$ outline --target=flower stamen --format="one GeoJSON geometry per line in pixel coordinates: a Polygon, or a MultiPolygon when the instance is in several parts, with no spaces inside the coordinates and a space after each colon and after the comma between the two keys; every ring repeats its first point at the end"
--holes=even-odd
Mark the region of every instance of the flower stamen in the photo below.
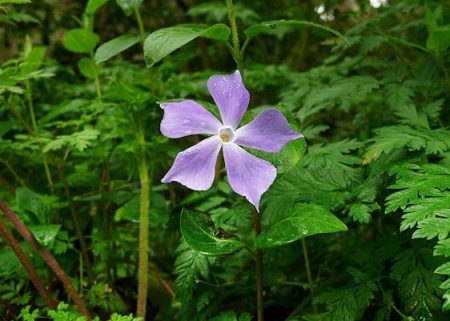
{"type": "Polygon", "coordinates": [[[218,135],[222,142],[225,143],[230,143],[234,141],[235,139],[235,135],[233,129],[229,127],[224,127],[220,129],[219,130],[218,135]]]}

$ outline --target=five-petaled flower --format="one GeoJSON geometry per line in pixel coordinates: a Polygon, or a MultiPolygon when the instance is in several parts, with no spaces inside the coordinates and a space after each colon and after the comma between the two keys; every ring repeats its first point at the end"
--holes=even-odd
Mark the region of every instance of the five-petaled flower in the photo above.
{"type": "Polygon", "coordinates": [[[215,75],[210,77],[207,84],[210,93],[219,109],[222,123],[211,113],[195,101],[187,100],[160,104],[165,113],[160,126],[162,134],[170,138],[177,138],[199,134],[213,135],[178,154],[173,165],[162,180],[163,184],[176,181],[193,190],[208,190],[212,185],[214,180],[216,163],[220,149],[223,148],[223,154],[229,183],[235,192],[246,197],[259,211],[259,203],[262,195],[273,182],[276,176],[276,168],[268,162],[254,156],[239,146],[252,148],[268,152],[279,152],[289,141],[302,137],[301,134],[292,130],[284,116],[276,108],[270,108],[264,111],[249,123],[241,127],[237,128],[249,104],[250,96],[244,85],[241,74],[237,71],[230,75],[215,75]]]}

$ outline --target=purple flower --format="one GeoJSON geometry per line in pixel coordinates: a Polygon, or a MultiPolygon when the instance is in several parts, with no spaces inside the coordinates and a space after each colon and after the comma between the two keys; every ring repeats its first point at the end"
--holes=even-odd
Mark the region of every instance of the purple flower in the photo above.
{"type": "Polygon", "coordinates": [[[276,177],[276,168],[268,162],[256,157],[244,150],[241,146],[253,148],[268,152],[279,152],[289,141],[302,137],[301,134],[292,130],[284,116],[276,108],[270,108],[264,111],[248,124],[237,128],[249,104],[250,95],[244,85],[240,72],[237,71],[230,75],[215,75],[209,78],[207,85],[210,93],[219,109],[222,123],[211,113],[195,101],[189,100],[178,102],[160,104],[165,113],[160,127],[162,134],[170,138],[178,138],[198,134],[212,135],[197,144],[179,153],[176,158],[172,167],[162,180],[163,184],[176,181],[194,190],[206,190],[211,187],[214,179],[216,163],[220,149],[223,148],[224,159],[229,183],[235,192],[245,197],[259,210],[259,204],[262,194],[266,192],[276,177]]]}

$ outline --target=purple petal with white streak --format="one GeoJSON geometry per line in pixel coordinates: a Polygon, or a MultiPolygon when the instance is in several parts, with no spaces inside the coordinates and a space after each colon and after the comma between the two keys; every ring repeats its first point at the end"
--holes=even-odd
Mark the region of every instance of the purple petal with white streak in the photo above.
{"type": "Polygon", "coordinates": [[[208,80],[207,85],[210,93],[219,109],[222,119],[222,121],[225,126],[229,126],[236,129],[244,114],[248,106],[250,98],[250,95],[244,85],[240,72],[237,71],[230,75],[219,75],[211,76],[208,80]]]}
{"type": "Polygon", "coordinates": [[[276,176],[276,168],[268,162],[252,155],[234,143],[223,144],[223,153],[229,182],[233,190],[237,193],[247,198],[255,207],[259,212],[259,204],[262,194],[267,191],[270,186],[273,182],[276,176]]]}
{"type": "Polygon", "coordinates": [[[160,129],[163,135],[170,138],[178,138],[198,134],[217,134],[218,130],[221,125],[220,121],[211,113],[202,106],[196,102],[191,100],[185,100],[178,102],[164,103],[160,105],[164,112],[164,116],[161,122],[160,129]]]}
{"type": "Polygon", "coordinates": [[[264,111],[260,114],[252,121],[246,125],[240,128],[236,132],[236,138],[235,143],[243,146],[257,149],[268,152],[279,152],[286,144],[292,140],[302,137],[300,133],[293,131],[286,119],[276,108],[271,108],[264,111]]]}
{"type": "Polygon", "coordinates": [[[214,180],[216,163],[221,146],[221,142],[218,136],[212,136],[181,152],[177,156],[172,166],[161,182],[166,183],[176,181],[189,188],[195,190],[206,190],[210,188],[214,180]]]}

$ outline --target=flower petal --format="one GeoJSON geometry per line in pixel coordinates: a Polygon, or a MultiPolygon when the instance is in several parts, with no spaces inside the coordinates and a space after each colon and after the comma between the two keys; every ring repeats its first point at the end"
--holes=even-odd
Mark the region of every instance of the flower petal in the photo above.
{"type": "Polygon", "coordinates": [[[206,190],[211,187],[215,176],[215,168],[218,155],[222,144],[218,136],[212,136],[181,152],[176,157],[174,163],[168,172],[160,182],[167,183],[176,181],[189,188],[195,190],[206,190]]]}
{"type": "Polygon", "coordinates": [[[267,191],[269,187],[273,182],[276,176],[276,168],[271,164],[266,161],[252,155],[234,143],[223,144],[223,153],[229,182],[233,190],[237,193],[247,198],[256,208],[259,212],[259,204],[262,194],[267,191]]]}
{"type": "Polygon", "coordinates": [[[250,147],[268,152],[279,152],[286,144],[292,140],[302,137],[303,135],[291,129],[286,119],[281,113],[281,112],[274,108],[271,108],[264,111],[256,117],[253,121],[237,130],[235,143],[246,147],[250,147]]]}
{"type": "Polygon", "coordinates": [[[222,119],[222,121],[225,126],[229,126],[236,129],[244,114],[248,106],[250,98],[250,95],[244,85],[240,72],[237,71],[230,75],[217,75],[209,77],[207,84],[209,91],[219,109],[222,119]]]}
{"type": "Polygon", "coordinates": [[[170,138],[178,138],[191,135],[200,134],[217,134],[218,130],[221,125],[220,121],[211,113],[198,103],[192,100],[185,100],[180,102],[166,103],[161,104],[161,107],[164,111],[164,116],[161,122],[160,129],[162,134],[170,138]]]}

